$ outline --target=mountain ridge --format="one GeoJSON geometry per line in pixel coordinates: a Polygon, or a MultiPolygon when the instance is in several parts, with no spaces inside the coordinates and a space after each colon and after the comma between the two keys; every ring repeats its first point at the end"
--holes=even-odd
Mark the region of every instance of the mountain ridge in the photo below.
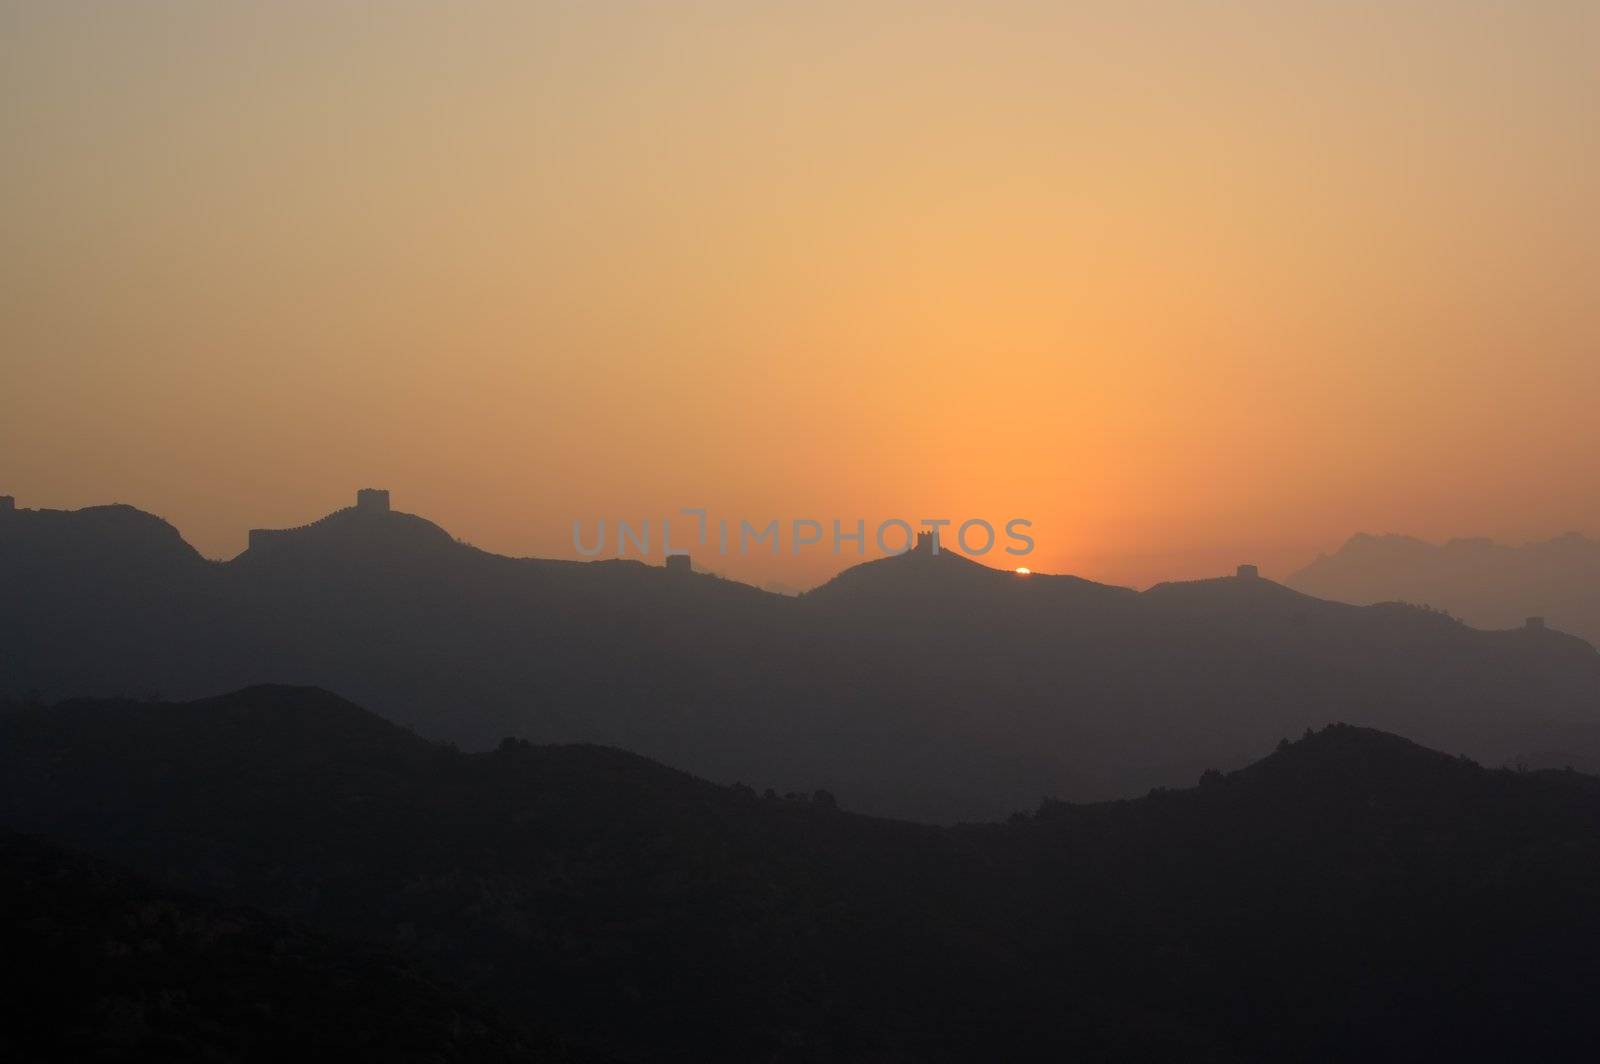
{"type": "Polygon", "coordinates": [[[1481,628],[1512,628],[1533,617],[1592,642],[1600,641],[1600,543],[1574,531],[1551,539],[1513,546],[1482,537],[1458,537],[1439,544],[1407,535],[1355,533],[1333,554],[1323,554],[1288,578],[1288,584],[1321,597],[1356,603],[1401,600],[1424,603],[1450,612],[1481,628]]]}
{"type": "Polygon", "coordinates": [[[20,534],[32,511],[1,517],[0,692],[49,697],[163,694],[183,699],[268,681],[341,689],[423,735],[484,749],[510,733],[545,742],[592,742],[623,747],[720,781],[764,778],[781,790],[823,786],[859,809],[939,821],[1001,817],[1041,793],[1105,799],[1191,779],[1204,768],[1244,765],[1266,732],[1292,733],[1354,705],[1371,724],[1494,764],[1531,756],[1589,766],[1600,753],[1600,654],[1555,630],[1482,632],[1420,609],[1328,603],[1252,575],[1159,585],[1142,593],[1067,577],[996,570],[951,554],[912,553],[866,562],[807,595],[788,597],[712,576],[620,559],[580,562],[503,558],[460,543],[425,518],[357,507],[226,564],[172,548],[168,524],[141,520],[139,536],[168,547],[123,549],[100,533],[88,555],[55,549],[72,538],[20,534]]]}

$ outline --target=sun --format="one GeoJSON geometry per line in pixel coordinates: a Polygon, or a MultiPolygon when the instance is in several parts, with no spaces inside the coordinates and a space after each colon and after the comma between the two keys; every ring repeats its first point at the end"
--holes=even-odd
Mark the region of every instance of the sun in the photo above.
{"type": "Polygon", "coordinates": [[[1027,575],[1031,574],[1031,570],[1027,567],[1016,567],[1015,572],[1020,575],[1027,575]]]}

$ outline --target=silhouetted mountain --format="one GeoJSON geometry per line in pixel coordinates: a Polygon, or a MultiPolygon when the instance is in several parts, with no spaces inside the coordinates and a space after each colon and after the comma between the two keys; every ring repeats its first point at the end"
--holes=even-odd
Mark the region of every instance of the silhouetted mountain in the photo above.
{"type": "Polygon", "coordinates": [[[26,556],[42,565],[66,566],[108,580],[136,577],[145,572],[167,577],[202,567],[204,560],[168,522],[123,503],[68,511],[46,510],[0,511],[7,551],[26,556]]]}
{"type": "Polygon", "coordinates": [[[14,1019],[0,1027],[0,1055],[15,1064],[77,1060],[158,1061],[278,1061],[314,1059],[483,1062],[574,1059],[435,984],[387,949],[328,940],[291,922],[157,888],[100,863],[61,850],[41,840],[0,832],[0,926],[9,981],[5,1013],[14,1019]]]}
{"type": "Polygon", "coordinates": [[[1590,1036],[1590,989],[1600,972],[1600,780],[1572,773],[1492,771],[1368,729],[1334,725],[1233,774],[1206,772],[1199,787],[1088,807],[1052,801],[1005,824],[936,829],[839,812],[825,796],[759,797],[748,788],[717,786],[626,753],[592,746],[540,747],[509,739],[493,752],[468,755],[428,743],[320,691],[272,686],[187,705],[82,701],[0,713],[0,824],[48,834],[231,905],[261,906],[439,968],[514,1015],[555,1024],[556,1034],[627,1059],[739,1060],[1480,1059],[1487,1053],[1570,1060],[1590,1036]]]}
{"type": "Polygon", "coordinates": [[[1600,743],[1600,658],[1588,644],[1553,631],[1479,632],[1427,611],[1388,605],[1363,609],[1314,599],[1252,576],[1160,586],[1143,593],[1068,577],[996,571],[948,552],[920,551],[859,565],[798,599],[702,574],[619,560],[584,563],[503,558],[457,542],[432,523],[368,502],[292,532],[252,532],[250,549],[225,564],[199,559],[160,521],[128,512],[108,523],[102,510],[0,512],[0,693],[195,697],[262,681],[313,684],[345,691],[427,736],[482,750],[504,735],[618,745],[717,780],[760,779],[782,790],[825,787],[849,808],[933,820],[1000,817],[1048,792],[1080,799],[1118,796],[1190,780],[1205,767],[1237,767],[1261,753],[1260,740],[1341,715],[1495,764],[1530,755],[1583,765],[1600,743]]]}
{"type": "Polygon", "coordinates": [[[936,551],[925,541],[915,550],[862,563],[848,569],[805,596],[814,603],[825,603],[836,610],[872,612],[927,608],[950,615],[959,610],[1012,608],[1043,603],[1059,607],[1091,607],[1110,602],[1124,602],[1138,595],[1131,589],[1100,584],[1072,576],[1033,574],[1026,576],[989,567],[948,550],[936,551]]]}
{"type": "Polygon", "coordinates": [[[1500,629],[1522,626],[1527,617],[1543,617],[1551,626],[1574,633],[1594,643],[1600,643],[1600,543],[1573,532],[1555,539],[1514,547],[1479,538],[1453,539],[1439,546],[1407,536],[1357,534],[1332,555],[1323,555],[1288,579],[1292,587],[1326,598],[1358,604],[1397,600],[1429,605],[1447,611],[1478,627],[1500,629]]]}

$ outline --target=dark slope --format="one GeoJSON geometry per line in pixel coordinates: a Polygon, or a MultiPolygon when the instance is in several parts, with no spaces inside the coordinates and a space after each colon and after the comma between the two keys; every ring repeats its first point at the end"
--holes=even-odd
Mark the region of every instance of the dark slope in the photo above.
{"type": "Polygon", "coordinates": [[[125,504],[75,510],[0,510],[0,654],[0,691],[142,695],[154,691],[156,679],[182,673],[219,572],[218,567],[202,558],[169,523],[125,504]]]}
{"type": "Polygon", "coordinates": [[[921,827],[861,820],[809,800],[793,802],[722,788],[616,750],[591,746],[535,747],[513,742],[493,753],[465,755],[424,743],[321,691],[273,686],[194,704],[76,703],[0,717],[0,820],[67,840],[191,889],[292,914],[339,933],[371,939],[434,962],[468,986],[538,1018],[558,1016],[573,1039],[653,1060],[664,1045],[685,1059],[757,1060],[793,1041],[805,1054],[917,1040],[924,996],[977,1023],[977,1019],[933,973],[947,952],[970,949],[966,932],[936,914],[964,882],[938,873],[970,864],[963,839],[921,827]],[[905,875],[928,881],[922,897],[900,897],[905,875]],[[853,994],[860,977],[878,989],[853,994]]]}
{"type": "Polygon", "coordinates": [[[14,711],[0,719],[0,823],[50,834],[228,902],[265,906],[427,961],[525,1017],[557,1024],[557,1033],[629,1059],[769,1060],[1096,1059],[1412,1059],[1467,1053],[1573,1054],[1572,1039],[1589,1037],[1588,997],[1600,964],[1600,781],[1575,774],[1490,771],[1366,729],[1332,726],[1232,775],[1210,774],[1199,788],[1095,806],[1052,803],[1007,825],[938,829],[860,817],[812,800],[758,799],[611,749],[507,744],[494,753],[464,755],[419,742],[323,692],[271,687],[187,706],[100,703],[14,711]]]}
{"type": "Polygon", "coordinates": [[[1394,603],[1360,608],[1313,598],[1269,581],[1239,577],[1158,585],[1143,594],[1075,582],[1057,590],[1039,577],[982,570],[968,562],[907,555],[861,566],[804,600],[816,626],[838,636],[828,670],[839,679],[837,703],[851,705],[838,726],[848,730],[850,717],[893,723],[900,734],[923,734],[934,725],[972,752],[964,763],[936,766],[943,778],[959,785],[963,772],[999,777],[999,763],[979,764],[981,756],[1008,753],[1018,778],[1051,780],[1050,789],[1087,797],[1111,795],[1194,778],[1205,766],[1237,766],[1262,753],[1259,736],[1296,731],[1341,715],[1499,764],[1534,750],[1571,750],[1568,762],[1585,765],[1600,708],[1600,657],[1584,642],[1554,631],[1479,632],[1437,613],[1394,603]],[[1053,757],[1054,773],[1038,762],[1053,757]]]}
{"type": "Polygon", "coordinates": [[[1519,627],[1527,616],[1544,616],[1550,625],[1600,643],[1600,542],[1572,533],[1551,540],[1515,547],[1480,538],[1454,539],[1439,545],[1403,535],[1356,534],[1332,555],[1322,555],[1289,578],[1290,585],[1320,597],[1356,603],[1396,600],[1425,603],[1447,611],[1478,627],[1496,629],[1519,627]]]}
{"type": "Polygon", "coordinates": [[[1112,984],[1138,985],[1161,1027],[1205,1016],[1205,1026],[1175,1030],[1198,1054],[1210,1051],[1219,1032],[1258,1059],[1485,1059],[1524,1053],[1561,1058],[1588,1052],[1580,984],[1598,967],[1600,925],[1593,906],[1600,891],[1600,781],[1583,775],[1492,772],[1387,734],[1334,725],[1236,773],[1207,775],[1199,788],[1096,809],[1047,803],[1025,830],[1043,855],[1036,869],[1044,938],[1077,934],[1058,959],[1064,965],[1085,948],[1106,958],[1112,984]],[[1055,909],[1064,898],[1097,914],[1092,929],[1055,909]]]}
{"type": "Polygon", "coordinates": [[[74,510],[36,510],[6,511],[0,522],[9,552],[25,552],[38,565],[68,565],[102,579],[133,578],[146,571],[165,576],[196,568],[204,559],[183,540],[177,529],[160,518],[122,503],[74,510]]]}
{"type": "Polygon", "coordinates": [[[828,582],[800,597],[810,606],[852,611],[929,609],[942,613],[985,609],[1089,608],[1125,602],[1137,594],[1130,589],[1097,583],[1072,576],[1041,574],[1021,574],[990,567],[944,549],[936,554],[928,546],[904,554],[876,559],[848,568],[828,582]]]}
{"type": "Polygon", "coordinates": [[[328,940],[287,921],[165,890],[37,839],[0,832],[0,939],[11,984],[4,1007],[11,1020],[0,1027],[0,1055],[16,1064],[65,1060],[274,1062],[293,1059],[490,1062],[575,1060],[547,1040],[530,1038],[458,994],[441,988],[388,950],[328,940]]]}
{"type": "Polygon", "coordinates": [[[1191,780],[1206,766],[1236,767],[1263,753],[1261,738],[1344,716],[1492,763],[1533,755],[1586,766],[1600,729],[1600,654],[1557,632],[1479,632],[1417,608],[1347,606],[1310,598],[1264,580],[1230,579],[1160,586],[1142,594],[1067,577],[1000,572],[949,553],[915,553],[863,564],[797,600],[728,581],[626,561],[579,563],[504,558],[473,549],[415,515],[350,508],[304,528],[265,537],[228,564],[200,561],[160,522],[93,539],[93,549],[66,554],[49,547],[63,522],[103,523],[96,514],[0,513],[0,577],[18,592],[0,598],[0,693],[192,697],[262,681],[313,684],[343,691],[426,735],[482,750],[504,735],[618,745],[719,780],[758,779],[781,789],[827,787],[853,807],[937,821],[1001,816],[1045,793],[1100,799],[1191,780]]]}

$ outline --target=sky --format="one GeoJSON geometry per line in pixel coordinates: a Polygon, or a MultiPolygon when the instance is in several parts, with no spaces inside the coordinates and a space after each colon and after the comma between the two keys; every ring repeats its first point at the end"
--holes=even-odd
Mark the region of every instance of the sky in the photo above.
{"type": "MultiPolygon", "coordinates": [[[[1574,2],[658,3],[0,2],[0,490],[27,508],[126,502],[164,516],[209,557],[236,555],[249,528],[301,525],[373,485],[475,545],[507,554],[574,557],[572,522],[652,521],[694,506],[731,521],[1031,520],[1030,568],[1136,585],[1220,574],[1247,560],[1280,577],[1358,531],[1531,540],[1600,526],[1600,5],[1574,2]]],[[[801,589],[860,559],[822,547],[695,559],[738,579],[801,589]]]]}

